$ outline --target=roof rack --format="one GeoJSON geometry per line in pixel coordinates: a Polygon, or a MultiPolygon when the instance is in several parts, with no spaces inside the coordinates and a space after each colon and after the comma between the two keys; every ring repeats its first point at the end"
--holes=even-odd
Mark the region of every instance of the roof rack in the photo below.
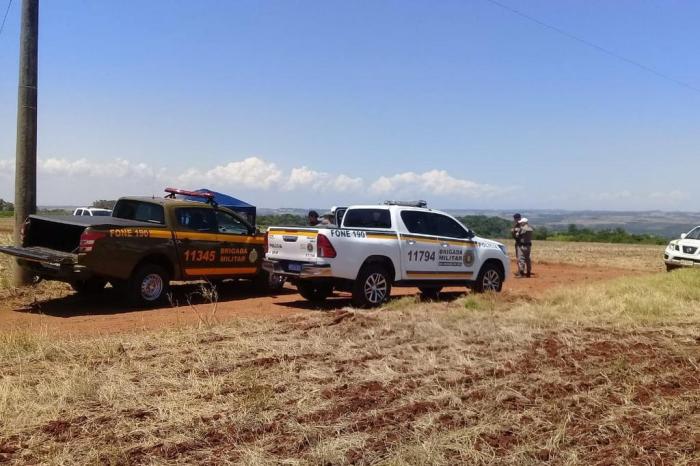
{"type": "Polygon", "coordinates": [[[384,205],[391,205],[411,207],[427,208],[427,201],[424,200],[410,201],[385,200],[384,205]]]}
{"type": "Polygon", "coordinates": [[[208,203],[216,207],[216,203],[214,199],[214,194],[209,192],[202,192],[192,191],[174,188],[166,188],[165,192],[169,193],[165,198],[175,199],[177,195],[181,195],[186,196],[203,198],[208,203]]]}

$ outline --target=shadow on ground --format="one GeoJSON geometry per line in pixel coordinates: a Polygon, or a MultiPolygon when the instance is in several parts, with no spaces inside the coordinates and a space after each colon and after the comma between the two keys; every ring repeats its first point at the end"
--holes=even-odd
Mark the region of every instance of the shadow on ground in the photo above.
{"type": "MultiPolygon", "coordinates": [[[[321,303],[314,303],[301,298],[296,301],[276,303],[276,305],[294,309],[307,310],[321,310],[328,311],[341,309],[345,307],[352,307],[351,298],[349,293],[341,293],[337,292],[321,303]]],[[[391,297],[389,301],[393,301],[407,297],[417,297],[421,302],[444,301],[448,302],[453,301],[468,294],[464,291],[455,292],[451,291],[449,292],[441,292],[438,299],[428,299],[423,297],[420,293],[397,295],[391,297]]]]}
{"type": "MultiPolygon", "coordinates": [[[[123,314],[135,312],[147,312],[169,306],[154,308],[136,307],[128,305],[123,298],[112,287],[107,287],[102,292],[92,295],[81,295],[73,293],[60,297],[35,302],[14,310],[15,312],[40,314],[66,318],[80,316],[123,314]]],[[[295,289],[283,288],[272,293],[263,294],[257,291],[247,282],[217,284],[218,303],[223,303],[263,297],[272,298],[286,295],[295,294],[295,289]]],[[[169,307],[180,307],[192,305],[202,305],[211,303],[202,292],[202,285],[194,283],[172,285],[169,307]]]]}

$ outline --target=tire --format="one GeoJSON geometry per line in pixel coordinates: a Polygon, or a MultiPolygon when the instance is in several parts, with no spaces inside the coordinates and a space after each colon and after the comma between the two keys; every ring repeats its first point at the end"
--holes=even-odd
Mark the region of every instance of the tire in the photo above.
{"type": "Polygon", "coordinates": [[[667,272],[671,272],[677,269],[678,267],[672,265],[666,264],[666,270],[667,272]]]}
{"type": "Polygon", "coordinates": [[[389,299],[391,291],[392,279],[388,271],[380,265],[367,265],[361,269],[354,283],[352,291],[352,303],[355,307],[364,308],[370,308],[379,306],[385,303],[389,299]]]}
{"type": "Polygon", "coordinates": [[[423,298],[429,300],[435,300],[439,299],[439,295],[441,290],[442,290],[442,287],[419,287],[419,289],[421,293],[423,298]]]}
{"type": "Polygon", "coordinates": [[[105,288],[107,281],[102,279],[96,278],[92,278],[83,281],[71,282],[70,284],[73,289],[77,294],[82,295],[93,295],[101,293],[105,288]]]}
{"type": "Polygon", "coordinates": [[[155,306],[164,302],[170,288],[170,276],[166,269],[156,264],[145,264],[138,267],[133,273],[126,285],[125,289],[127,301],[132,305],[142,307],[155,306]]]}
{"type": "Polygon", "coordinates": [[[322,303],[332,294],[333,290],[332,284],[322,283],[306,280],[299,280],[297,284],[297,288],[300,295],[307,300],[314,303],[322,303]]]}
{"type": "Polygon", "coordinates": [[[473,286],[474,291],[478,293],[490,292],[499,292],[501,291],[504,279],[504,274],[501,268],[492,263],[486,263],[481,269],[477,277],[476,283],[473,286]]]}

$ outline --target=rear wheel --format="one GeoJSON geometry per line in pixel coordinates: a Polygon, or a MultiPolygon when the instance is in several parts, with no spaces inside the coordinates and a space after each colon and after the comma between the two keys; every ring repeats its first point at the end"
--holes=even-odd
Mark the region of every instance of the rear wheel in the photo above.
{"type": "Polygon", "coordinates": [[[297,284],[297,288],[300,295],[308,301],[316,303],[320,303],[326,300],[333,292],[333,286],[327,283],[322,283],[306,280],[299,280],[297,284]]]}
{"type": "Polygon", "coordinates": [[[165,268],[155,264],[145,264],[138,267],[129,280],[126,287],[126,297],[130,304],[137,306],[154,306],[164,302],[170,288],[169,284],[170,278],[169,274],[165,268]]]}
{"type": "Polygon", "coordinates": [[[355,281],[352,292],[352,302],[355,307],[366,308],[376,307],[381,305],[389,299],[391,290],[391,278],[389,273],[385,268],[380,265],[369,265],[362,268],[355,281]]]}
{"type": "Polygon", "coordinates": [[[419,289],[424,299],[433,300],[437,300],[439,297],[440,292],[442,289],[442,287],[419,287],[419,289]]]}
{"type": "Polygon", "coordinates": [[[82,281],[71,282],[70,284],[73,289],[77,293],[81,295],[88,295],[97,294],[103,291],[108,281],[102,279],[96,278],[91,278],[86,280],[82,281]]]}
{"type": "Polygon", "coordinates": [[[481,293],[490,291],[493,292],[500,292],[502,288],[504,277],[502,269],[493,263],[488,263],[483,266],[478,275],[476,283],[474,285],[474,291],[481,293]]]}

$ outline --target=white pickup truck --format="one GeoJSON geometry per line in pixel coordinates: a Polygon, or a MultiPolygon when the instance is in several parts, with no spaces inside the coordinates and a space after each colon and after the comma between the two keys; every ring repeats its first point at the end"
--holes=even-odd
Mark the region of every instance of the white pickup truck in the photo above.
{"type": "Polygon", "coordinates": [[[505,246],[497,242],[480,238],[450,215],[425,207],[425,202],[409,203],[387,201],[384,205],[361,205],[348,207],[339,219],[340,226],[324,226],[319,228],[269,227],[266,236],[266,252],[263,268],[269,272],[283,275],[296,284],[301,295],[309,301],[322,301],[332,294],[334,289],[351,292],[353,305],[359,307],[377,307],[389,298],[392,285],[418,287],[426,297],[436,297],[443,286],[467,286],[478,292],[487,291],[499,292],[509,270],[509,261],[505,246]]]}

